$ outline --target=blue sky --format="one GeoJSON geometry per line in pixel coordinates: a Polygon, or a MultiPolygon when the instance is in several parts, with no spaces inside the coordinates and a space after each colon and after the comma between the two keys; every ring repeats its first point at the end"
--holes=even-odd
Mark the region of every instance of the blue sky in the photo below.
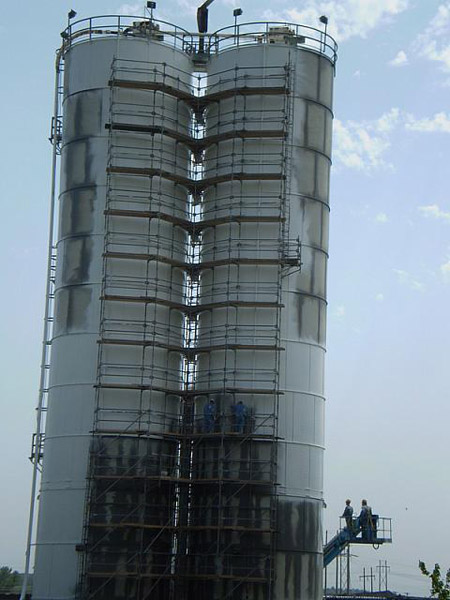
{"type": "MultiPolygon", "coordinates": [[[[429,587],[417,568],[418,560],[450,566],[447,547],[450,526],[446,514],[450,501],[450,475],[447,465],[450,452],[449,419],[449,384],[450,199],[448,186],[450,137],[450,0],[308,0],[264,2],[241,0],[242,21],[283,20],[316,25],[321,14],[329,16],[329,32],[335,35],[340,45],[335,84],[335,120],[331,204],[327,378],[326,529],[335,530],[347,496],[357,508],[365,496],[376,512],[394,518],[394,545],[377,550],[356,547],[352,567],[354,586],[363,570],[386,560],[390,563],[389,588],[410,593],[425,593],[429,587]]],[[[47,140],[52,109],[54,56],[69,9],[74,8],[80,17],[115,13],[142,14],[142,5],[102,0],[73,2],[44,0],[3,6],[0,34],[3,88],[0,98],[3,140],[1,164],[3,226],[0,257],[3,286],[1,297],[1,400],[2,404],[0,470],[2,476],[0,562],[20,569],[23,563],[31,470],[28,459],[37,395],[44,300],[51,148],[47,140]]],[[[158,3],[157,16],[195,30],[195,9],[189,0],[167,0],[158,3]]],[[[216,0],[210,11],[210,30],[232,23],[232,9],[240,4],[231,0],[216,0]]]]}

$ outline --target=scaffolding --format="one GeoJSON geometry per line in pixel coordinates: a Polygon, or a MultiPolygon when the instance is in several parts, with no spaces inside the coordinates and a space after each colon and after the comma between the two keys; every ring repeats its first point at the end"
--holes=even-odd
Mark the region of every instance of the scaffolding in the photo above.
{"type": "Polygon", "coordinates": [[[163,64],[116,59],[112,67],[107,176],[107,188],[95,420],[92,431],[83,544],[78,547],[80,554],[79,598],[88,599],[134,598],[139,599],[270,599],[275,576],[274,553],[276,527],[277,417],[279,400],[280,324],[282,306],[282,278],[300,267],[300,242],[288,238],[289,123],[291,67],[237,68],[220,74],[215,83],[205,86],[204,75],[193,76],[163,64]],[[276,98],[276,109],[264,107],[264,97],[276,98]],[[257,115],[250,99],[260,98],[262,107],[257,115]],[[214,409],[208,416],[204,408],[213,400],[214,409]],[[246,408],[239,417],[236,407],[241,403],[246,408]]]}

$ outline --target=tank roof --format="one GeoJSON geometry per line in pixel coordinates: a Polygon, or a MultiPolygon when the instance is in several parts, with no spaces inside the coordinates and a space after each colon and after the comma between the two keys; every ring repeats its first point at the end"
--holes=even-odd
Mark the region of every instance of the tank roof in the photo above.
{"type": "Polygon", "coordinates": [[[337,58],[337,42],[323,30],[304,25],[286,22],[274,22],[264,21],[241,23],[222,28],[212,33],[201,34],[189,32],[183,28],[169,22],[140,16],[104,15],[73,21],[61,34],[63,41],[62,50],[64,54],[72,45],[100,38],[108,38],[121,36],[133,39],[149,39],[160,42],[186,53],[194,59],[202,58],[206,62],[210,56],[231,48],[253,45],[273,44],[293,46],[315,52],[327,58],[335,65],[337,58]]]}

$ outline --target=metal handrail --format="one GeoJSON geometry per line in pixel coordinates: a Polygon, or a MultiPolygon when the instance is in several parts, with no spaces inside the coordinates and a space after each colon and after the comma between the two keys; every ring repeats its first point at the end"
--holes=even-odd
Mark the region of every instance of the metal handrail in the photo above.
{"type": "Polygon", "coordinates": [[[189,32],[183,28],[166,21],[143,16],[101,15],[71,22],[61,34],[63,41],[63,54],[75,43],[90,41],[94,38],[126,36],[135,37],[149,37],[192,55],[199,54],[200,48],[205,55],[216,54],[228,48],[267,43],[283,43],[313,51],[329,59],[335,65],[337,58],[337,42],[324,31],[310,26],[281,21],[268,22],[260,21],[231,25],[220,29],[208,35],[189,32]],[[170,39],[170,44],[166,39],[170,39]]]}
{"type": "Polygon", "coordinates": [[[185,50],[193,46],[193,34],[174,24],[164,21],[142,16],[114,15],[101,15],[71,22],[67,28],[61,34],[63,41],[63,50],[64,54],[72,45],[81,42],[90,41],[94,38],[101,37],[134,36],[138,37],[147,35],[181,50],[185,50]],[[145,24],[140,30],[134,25],[137,23],[145,24]],[[165,36],[169,37],[173,43],[169,44],[165,41],[165,36]]]}
{"type": "Polygon", "coordinates": [[[268,43],[291,43],[296,46],[300,46],[315,51],[331,60],[332,64],[336,64],[338,45],[334,39],[323,31],[310,26],[281,21],[267,22],[257,21],[224,27],[209,35],[206,46],[210,54],[217,53],[225,49],[241,46],[268,43]],[[291,31],[274,31],[275,28],[285,28],[291,31]],[[277,41],[277,36],[285,39],[277,41]]]}
{"type": "MultiPolygon", "coordinates": [[[[392,541],[392,518],[374,514],[372,515],[377,517],[375,534],[372,540],[375,544],[379,540],[388,541],[392,541]]],[[[346,521],[344,517],[340,517],[340,531],[345,531],[347,528],[346,521]]],[[[356,515],[352,517],[352,522],[356,523],[358,519],[356,515]]],[[[355,535],[359,534],[359,532],[355,535]]]]}

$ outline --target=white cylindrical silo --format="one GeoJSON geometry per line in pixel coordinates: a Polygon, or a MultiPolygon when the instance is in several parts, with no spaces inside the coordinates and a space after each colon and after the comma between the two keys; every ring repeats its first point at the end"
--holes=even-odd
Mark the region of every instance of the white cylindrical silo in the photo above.
{"type": "Polygon", "coordinates": [[[34,599],[153,600],[320,600],[322,592],[322,536],[321,532],[327,244],[334,52],[323,33],[288,25],[260,28],[255,33],[223,32],[202,43],[203,54],[180,29],[165,33],[153,22],[106,18],[73,24],[64,36],[63,129],[54,329],[34,584],[34,599]],[[193,89],[192,75],[198,68],[207,72],[207,89],[193,89]],[[301,267],[297,240],[302,244],[301,267]]]}
{"type": "MultiPolygon", "coordinates": [[[[264,539],[257,539],[255,522],[249,526],[255,528],[256,563],[241,564],[241,577],[255,577],[250,597],[283,600],[298,598],[319,599],[322,595],[322,542],[321,513],[323,501],[324,399],[323,379],[325,346],[326,274],[328,234],[328,190],[331,139],[333,62],[319,51],[292,44],[283,36],[270,42],[228,49],[211,58],[208,67],[208,92],[218,99],[205,110],[207,135],[223,136],[205,151],[205,178],[215,184],[204,188],[204,216],[212,222],[203,232],[201,303],[209,305],[199,316],[199,346],[210,346],[198,359],[198,391],[223,389],[233,394],[233,403],[242,398],[254,419],[255,434],[267,432],[269,422],[258,432],[256,424],[271,412],[277,417],[276,482],[276,533],[272,551],[271,575],[260,558],[264,553],[264,539]],[[290,251],[299,236],[302,246],[302,268],[289,273],[290,251]],[[267,578],[275,581],[273,589],[267,593],[267,578]],[[249,130],[261,132],[261,138],[252,139],[249,130]],[[228,138],[229,130],[247,132],[228,138]],[[248,88],[262,88],[252,94],[248,88]]],[[[224,556],[216,572],[238,580],[236,566],[224,556]]],[[[250,484],[244,485],[250,506],[266,496],[250,484]]],[[[267,441],[253,439],[253,448],[268,462],[267,441]]],[[[228,588],[226,583],[211,584],[211,598],[219,598],[228,588]]],[[[217,452],[211,444],[209,463],[213,465],[217,452]]],[[[223,537],[223,547],[233,551],[233,543],[223,537]]],[[[237,456],[245,445],[235,442],[237,456]]],[[[219,406],[221,416],[231,409],[219,406]]],[[[203,396],[199,401],[198,414],[205,400],[203,396]]]]}
{"type": "MultiPolygon", "coordinates": [[[[191,61],[186,54],[161,38],[133,30],[108,27],[103,31],[90,20],[77,28],[85,31],[67,40],[64,55],[64,117],[60,195],[60,220],[57,249],[55,317],[44,463],[40,497],[33,598],[39,599],[74,598],[80,594],[80,584],[97,590],[124,561],[124,554],[114,554],[114,540],[102,543],[96,554],[83,561],[83,555],[93,538],[93,527],[115,522],[128,507],[166,503],[166,515],[158,514],[158,508],[135,511],[131,528],[135,533],[144,522],[159,523],[171,514],[171,491],[144,492],[141,483],[133,491],[92,483],[96,477],[122,476],[134,460],[135,478],[171,472],[177,448],[162,436],[176,427],[180,404],[183,321],[182,304],[185,292],[186,230],[174,220],[186,218],[188,189],[163,176],[167,171],[188,178],[189,150],[175,138],[164,134],[163,127],[187,136],[190,129],[190,107],[163,90],[164,84],[184,91],[190,87],[191,61]],[[162,85],[151,88],[114,86],[118,79],[162,85]],[[151,174],[127,172],[128,167],[153,170],[151,174]],[[140,133],[157,124],[153,137],[140,133]],[[91,570],[91,576],[79,571],[80,563],[91,570]],[[93,494],[102,497],[102,502],[93,501],[93,494]]],[[[135,584],[131,573],[107,588],[119,597],[135,584]]],[[[147,555],[145,569],[157,571],[166,567],[147,555]]],[[[172,541],[161,542],[170,564],[172,541]]]]}
{"type": "Polygon", "coordinates": [[[277,513],[280,535],[277,547],[277,598],[285,598],[286,589],[292,590],[289,597],[321,598],[323,569],[322,537],[324,425],[324,374],[326,319],[326,274],[328,254],[329,190],[329,176],[331,163],[332,99],[334,65],[326,56],[313,52],[303,51],[299,48],[293,58],[292,169],[289,179],[289,231],[291,239],[299,236],[302,246],[302,270],[283,279],[283,305],[281,331],[282,344],[285,349],[281,356],[280,386],[284,394],[280,401],[278,462],[280,487],[277,513]]]}

